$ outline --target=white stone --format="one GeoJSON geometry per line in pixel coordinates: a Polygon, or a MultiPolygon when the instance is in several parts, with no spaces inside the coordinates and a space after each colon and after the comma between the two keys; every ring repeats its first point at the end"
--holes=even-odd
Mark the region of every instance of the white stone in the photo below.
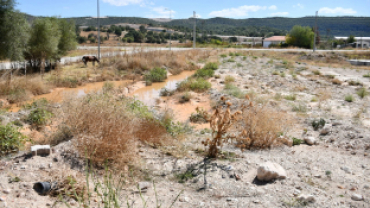
{"type": "Polygon", "coordinates": [[[304,141],[309,145],[314,145],[316,140],[314,137],[307,137],[303,139],[305,140],[304,141]]]}
{"type": "Polygon", "coordinates": [[[184,196],[180,196],[182,197],[179,197],[179,201],[182,202],[188,202],[189,201],[189,197],[184,196]]]}
{"type": "Polygon", "coordinates": [[[148,189],[151,185],[151,183],[147,182],[139,182],[138,184],[139,190],[142,190],[140,191],[148,189]]]}
{"type": "Polygon", "coordinates": [[[316,200],[314,196],[312,195],[300,195],[298,198],[299,201],[303,202],[307,202],[314,203],[316,200]]]}
{"type": "Polygon", "coordinates": [[[320,132],[321,135],[326,135],[330,133],[332,128],[332,125],[330,124],[325,124],[325,125],[320,132]]]}
{"type": "Polygon", "coordinates": [[[357,194],[353,194],[351,197],[352,200],[357,201],[363,201],[364,199],[362,195],[357,194]]]}
{"type": "Polygon", "coordinates": [[[301,192],[300,190],[296,189],[295,189],[293,193],[294,196],[298,196],[301,192]]]}
{"type": "Polygon", "coordinates": [[[50,145],[33,145],[35,146],[31,146],[31,151],[33,156],[40,155],[45,156],[50,155],[51,152],[50,145]]]}
{"type": "Polygon", "coordinates": [[[270,162],[267,162],[262,164],[258,167],[257,174],[257,179],[261,181],[269,181],[277,179],[285,179],[287,176],[286,172],[279,164],[270,162]]]}

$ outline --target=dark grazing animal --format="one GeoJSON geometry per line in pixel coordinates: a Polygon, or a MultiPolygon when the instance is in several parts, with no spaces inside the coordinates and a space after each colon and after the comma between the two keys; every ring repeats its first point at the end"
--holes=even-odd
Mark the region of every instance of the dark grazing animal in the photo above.
{"type": "Polygon", "coordinates": [[[100,62],[96,56],[83,56],[82,59],[83,63],[84,61],[85,66],[87,66],[87,62],[93,62],[94,67],[95,66],[95,62],[96,60],[99,64],[100,62]]]}

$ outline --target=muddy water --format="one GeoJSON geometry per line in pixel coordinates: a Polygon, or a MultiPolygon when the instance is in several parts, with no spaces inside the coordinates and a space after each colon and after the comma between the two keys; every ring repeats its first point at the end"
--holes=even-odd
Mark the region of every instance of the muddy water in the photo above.
{"type": "MultiPolygon", "coordinates": [[[[176,84],[180,82],[193,74],[196,71],[185,71],[178,75],[168,76],[167,81],[159,83],[155,83],[151,86],[147,86],[142,82],[136,83],[132,86],[129,87],[130,96],[135,96],[139,100],[143,102],[149,106],[154,106],[162,88],[172,89],[176,89],[176,84]]],[[[53,103],[61,103],[64,99],[74,97],[80,97],[85,95],[89,93],[96,92],[101,90],[105,82],[96,82],[94,83],[89,83],[83,86],[75,88],[57,88],[53,89],[51,93],[35,96],[30,102],[40,99],[44,98],[53,103]]],[[[124,80],[126,81],[110,81],[117,87],[122,86],[126,86],[132,82],[124,80]]],[[[14,112],[18,112],[21,107],[14,105],[10,107],[10,111],[14,112]]]]}

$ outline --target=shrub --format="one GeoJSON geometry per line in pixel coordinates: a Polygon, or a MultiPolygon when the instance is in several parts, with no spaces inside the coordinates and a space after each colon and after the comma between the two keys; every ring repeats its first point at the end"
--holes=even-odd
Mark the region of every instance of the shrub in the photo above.
{"type": "Polygon", "coordinates": [[[349,102],[353,102],[354,100],[353,96],[351,95],[346,95],[345,97],[345,101],[349,102]]]}
{"type": "Polygon", "coordinates": [[[237,98],[243,98],[245,95],[246,94],[241,91],[243,90],[241,90],[236,86],[230,83],[226,83],[223,91],[225,94],[233,96],[237,98]]]}
{"type": "MultiPolygon", "coordinates": [[[[208,147],[208,156],[216,158],[219,151],[219,147],[222,147],[224,143],[228,143],[232,139],[236,139],[238,146],[242,149],[250,149],[254,148],[261,149],[268,148],[279,143],[278,139],[280,134],[286,130],[291,124],[289,117],[285,114],[276,111],[265,106],[255,107],[252,102],[248,101],[250,97],[246,96],[247,99],[241,105],[236,107],[237,111],[235,113],[231,113],[230,109],[231,103],[226,101],[227,107],[224,111],[221,105],[216,108],[215,112],[211,115],[205,113],[204,117],[209,121],[212,132],[212,139],[209,138],[201,143],[208,147]],[[286,122],[279,122],[284,118],[286,122]]],[[[225,98],[221,96],[221,102],[226,102],[225,98]]]]}
{"type": "Polygon", "coordinates": [[[215,62],[210,62],[208,63],[202,68],[207,69],[217,70],[218,68],[218,64],[215,62]]]}
{"type": "Polygon", "coordinates": [[[27,122],[34,126],[38,127],[38,128],[44,125],[46,125],[52,116],[53,114],[48,110],[44,108],[37,108],[33,110],[29,113],[29,114],[26,119],[27,122]]]}
{"type": "Polygon", "coordinates": [[[231,63],[235,62],[235,60],[231,58],[227,60],[227,62],[231,62],[231,63]]]}
{"type": "Polygon", "coordinates": [[[271,74],[274,75],[279,75],[281,74],[277,71],[275,71],[271,74]]]}
{"type": "Polygon", "coordinates": [[[177,89],[180,91],[186,91],[191,90],[197,92],[203,92],[211,88],[211,83],[207,81],[202,78],[196,78],[198,79],[191,78],[189,78],[185,80],[179,83],[178,82],[177,89]]]}
{"type": "Polygon", "coordinates": [[[200,108],[197,107],[196,109],[196,113],[192,113],[190,117],[190,121],[194,123],[207,123],[207,119],[204,116],[206,112],[205,113],[204,109],[200,108]]]}
{"type": "Polygon", "coordinates": [[[313,73],[315,75],[321,75],[321,72],[318,70],[314,70],[313,73]]]}
{"type": "Polygon", "coordinates": [[[179,102],[182,103],[189,102],[192,97],[192,95],[188,92],[184,93],[184,94],[180,96],[180,98],[179,102]]]}
{"type": "Polygon", "coordinates": [[[111,82],[107,81],[109,82],[104,82],[102,89],[104,93],[106,93],[112,91],[114,88],[114,84],[115,83],[111,82]]]}
{"type": "Polygon", "coordinates": [[[367,88],[360,88],[357,92],[358,96],[362,98],[363,98],[369,94],[367,90],[365,89],[367,88]]]}
{"type": "Polygon", "coordinates": [[[235,81],[235,78],[229,75],[228,74],[225,78],[224,82],[226,83],[224,84],[230,83],[235,81]]]}
{"type": "Polygon", "coordinates": [[[362,83],[358,81],[350,80],[349,83],[349,85],[354,86],[363,86],[363,83],[362,83]]]}
{"type": "Polygon", "coordinates": [[[221,77],[218,73],[217,75],[214,75],[215,80],[216,79],[219,79],[221,77]]]}
{"type": "Polygon", "coordinates": [[[363,75],[363,77],[368,78],[370,78],[370,73],[363,75]]]}
{"type": "Polygon", "coordinates": [[[295,101],[296,99],[296,95],[294,94],[292,95],[290,95],[284,96],[284,99],[292,101],[295,101]]]}
{"type": "Polygon", "coordinates": [[[54,133],[53,133],[49,139],[49,141],[50,145],[54,146],[59,144],[63,142],[71,140],[73,137],[73,135],[70,128],[68,126],[64,125],[60,125],[59,127],[58,125],[58,130],[54,133]]]}
{"type": "Polygon", "coordinates": [[[175,91],[176,90],[169,90],[165,88],[162,88],[160,91],[160,96],[170,96],[174,95],[175,91]]]}
{"type": "Polygon", "coordinates": [[[333,79],[332,82],[334,84],[339,85],[343,84],[341,83],[343,82],[338,79],[333,79]]]}
{"type": "Polygon", "coordinates": [[[315,129],[313,130],[317,130],[321,127],[325,126],[326,122],[324,119],[320,118],[318,121],[318,119],[314,119],[312,122],[312,127],[315,129]]]}
{"type": "Polygon", "coordinates": [[[1,150],[0,154],[1,156],[14,152],[18,152],[21,147],[23,147],[26,137],[20,133],[18,128],[15,127],[9,123],[6,126],[0,125],[0,150],[1,150]]]}
{"type": "Polygon", "coordinates": [[[200,77],[206,79],[212,77],[214,74],[214,70],[210,69],[202,68],[203,69],[198,69],[194,75],[192,76],[196,77],[200,77]]]}
{"type": "Polygon", "coordinates": [[[303,140],[295,138],[291,139],[293,140],[293,146],[300,145],[300,144],[304,144],[305,142],[303,140]]]}
{"type": "Polygon", "coordinates": [[[222,58],[226,58],[228,56],[225,54],[221,54],[220,57],[222,58]]]}
{"type": "Polygon", "coordinates": [[[307,112],[307,106],[303,104],[301,104],[293,106],[292,111],[294,112],[298,112],[303,113],[307,112]]]}
{"type": "Polygon", "coordinates": [[[146,80],[149,80],[153,82],[163,82],[167,77],[167,73],[166,69],[162,68],[159,68],[157,67],[155,68],[151,70],[150,69],[149,75],[148,73],[145,77],[146,80]]]}

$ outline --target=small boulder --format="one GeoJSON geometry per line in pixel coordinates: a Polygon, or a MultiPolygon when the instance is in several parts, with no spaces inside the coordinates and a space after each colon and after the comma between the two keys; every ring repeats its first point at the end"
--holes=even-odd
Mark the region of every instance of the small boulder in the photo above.
{"type": "Polygon", "coordinates": [[[285,179],[287,176],[286,172],[279,164],[270,162],[267,162],[260,165],[257,171],[257,179],[261,181],[267,181],[265,182],[271,181],[277,179],[285,179]]]}
{"type": "Polygon", "coordinates": [[[327,124],[321,129],[320,134],[322,135],[326,135],[330,133],[332,128],[332,125],[328,124],[327,124]]]}
{"type": "Polygon", "coordinates": [[[304,142],[305,140],[306,144],[310,145],[314,145],[316,141],[317,140],[313,137],[306,137],[305,139],[304,137],[304,142]]]}
{"type": "Polygon", "coordinates": [[[363,201],[364,199],[362,195],[357,194],[353,194],[351,197],[352,200],[357,201],[363,201]]]}
{"type": "Polygon", "coordinates": [[[316,200],[314,196],[312,195],[300,195],[298,198],[299,201],[304,202],[314,203],[316,200]]]}
{"type": "Polygon", "coordinates": [[[139,182],[138,185],[139,191],[141,191],[145,190],[145,191],[150,188],[151,184],[152,183],[146,182],[139,182]]]}

